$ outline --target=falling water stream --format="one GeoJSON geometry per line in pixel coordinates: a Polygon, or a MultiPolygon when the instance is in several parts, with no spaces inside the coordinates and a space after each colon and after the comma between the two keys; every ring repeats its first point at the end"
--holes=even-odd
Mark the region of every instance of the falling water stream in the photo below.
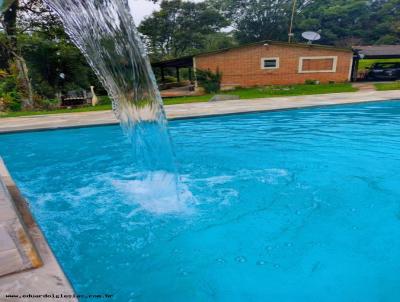
{"type": "Polygon", "coordinates": [[[178,179],[174,157],[161,97],[145,50],[137,32],[128,4],[126,0],[44,0],[60,17],[67,33],[75,44],[82,52],[108,92],[113,102],[113,110],[128,138],[132,142],[138,174],[134,178],[132,184],[140,191],[128,191],[141,199],[145,198],[149,202],[164,200],[174,203],[167,208],[177,211],[180,207],[178,179]]]}

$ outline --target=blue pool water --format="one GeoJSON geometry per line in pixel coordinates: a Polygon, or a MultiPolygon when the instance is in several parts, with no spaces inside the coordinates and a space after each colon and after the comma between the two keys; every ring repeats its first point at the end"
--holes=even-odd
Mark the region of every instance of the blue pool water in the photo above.
{"type": "Polygon", "coordinates": [[[174,121],[170,126],[183,183],[181,200],[171,202],[168,198],[165,175],[155,173],[151,179],[138,181],[128,142],[124,139],[118,126],[112,126],[0,135],[0,152],[25,196],[30,200],[32,210],[78,294],[114,293],[114,301],[169,301],[173,302],[204,301],[338,302],[399,302],[400,295],[400,101],[386,102],[174,121]]]}

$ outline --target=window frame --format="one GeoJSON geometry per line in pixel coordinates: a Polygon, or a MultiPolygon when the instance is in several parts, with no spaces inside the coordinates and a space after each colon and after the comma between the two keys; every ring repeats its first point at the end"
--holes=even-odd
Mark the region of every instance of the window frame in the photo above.
{"type": "Polygon", "coordinates": [[[265,57],[261,58],[261,69],[266,70],[272,70],[279,69],[280,67],[279,57],[265,57]],[[276,66],[274,67],[265,67],[264,62],[267,60],[272,60],[270,61],[275,60],[276,62],[276,66]]]}
{"type": "Polygon", "coordinates": [[[299,73],[336,73],[337,69],[338,56],[308,56],[306,57],[299,57],[298,72],[299,73]],[[332,65],[332,69],[326,70],[303,70],[303,61],[306,60],[322,60],[324,59],[332,59],[333,61],[332,65]]]}

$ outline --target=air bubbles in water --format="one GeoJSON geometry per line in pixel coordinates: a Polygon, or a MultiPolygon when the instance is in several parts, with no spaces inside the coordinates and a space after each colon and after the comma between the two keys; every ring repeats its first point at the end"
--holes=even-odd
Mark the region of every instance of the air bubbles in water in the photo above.
{"type": "Polygon", "coordinates": [[[247,261],[247,258],[244,256],[237,256],[235,259],[236,262],[243,263],[247,261]]]}

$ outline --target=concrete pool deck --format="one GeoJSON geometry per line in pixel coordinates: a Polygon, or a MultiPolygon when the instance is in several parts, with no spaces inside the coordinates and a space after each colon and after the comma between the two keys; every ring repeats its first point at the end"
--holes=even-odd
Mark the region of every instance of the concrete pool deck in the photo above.
{"type": "MultiPolygon", "coordinates": [[[[320,106],[346,104],[400,99],[400,90],[382,91],[367,91],[312,95],[268,98],[262,98],[246,100],[235,100],[215,102],[189,103],[164,106],[169,120],[175,119],[211,116],[240,113],[278,110],[320,106]]],[[[112,111],[96,111],[94,112],[86,112],[57,114],[39,115],[22,117],[0,118],[0,133],[14,132],[34,130],[42,130],[110,124],[118,123],[112,111]]]]}

